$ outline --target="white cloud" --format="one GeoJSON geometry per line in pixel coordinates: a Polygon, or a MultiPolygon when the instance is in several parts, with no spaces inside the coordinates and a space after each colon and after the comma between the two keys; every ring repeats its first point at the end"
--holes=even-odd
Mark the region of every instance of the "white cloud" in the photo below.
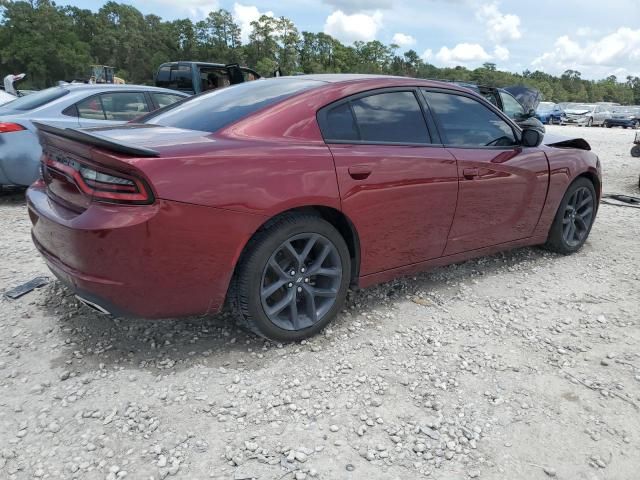
{"type": "Polygon", "coordinates": [[[448,65],[455,65],[478,62],[490,60],[492,57],[485,51],[483,47],[478,44],[461,43],[450,49],[444,45],[436,55],[436,58],[441,62],[448,65]]]}
{"type": "Polygon", "coordinates": [[[178,3],[174,0],[150,0],[149,3],[154,3],[165,6],[173,7],[177,7],[188,13],[191,18],[204,18],[212,11],[219,9],[219,4],[217,0],[183,0],[178,3]]]}
{"type": "Polygon", "coordinates": [[[494,50],[493,55],[496,60],[502,61],[506,61],[509,59],[510,55],[510,51],[505,47],[498,45],[494,48],[494,50]]]}
{"type": "Polygon", "coordinates": [[[370,15],[362,13],[346,14],[340,10],[336,10],[327,17],[324,27],[324,33],[332,36],[344,42],[349,43],[356,41],[369,41],[374,40],[382,24],[382,13],[377,11],[370,15]]]}
{"type": "Polygon", "coordinates": [[[500,42],[521,39],[520,24],[521,22],[519,16],[512,14],[504,14],[500,11],[496,2],[488,4],[482,5],[478,8],[476,14],[477,18],[485,24],[489,38],[495,42],[500,42]]]}
{"type": "Polygon", "coordinates": [[[432,49],[428,49],[424,51],[421,56],[421,59],[425,61],[430,61],[433,57],[433,53],[432,49]]]}
{"type": "Polygon", "coordinates": [[[233,16],[235,20],[239,25],[241,29],[241,36],[243,43],[247,42],[252,29],[250,25],[252,21],[257,21],[263,14],[272,17],[275,15],[272,11],[260,12],[256,6],[244,5],[238,3],[234,3],[233,10],[233,16]]]}
{"type": "Polygon", "coordinates": [[[408,47],[416,44],[416,40],[413,36],[402,33],[393,34],[392,43],[396,44],[401,47],[408,47]]]}
{"type": "Polygon", "coordinates": [[[323,0],[323,2],[337,9],[347,13],[355,13],[365,11],[371,11],[381,9],[390,9],[393,5],[393,0],[323,0]]]}
{"type": "Polygon", "coordinates": [[[561,73],[568,69],[579,70],[588,77],[598,76],[603,77],[613,74],[622,75],[630,74],[635,75],[640,74],[640,29],[635,30],[627,27],[622,27],[614,32],[599,39],[587,40],[583,43],[573,40],[567,34],[557,39],[552,50],[544,53],[532,62],[533,66],[551,73],[561,73]]]}

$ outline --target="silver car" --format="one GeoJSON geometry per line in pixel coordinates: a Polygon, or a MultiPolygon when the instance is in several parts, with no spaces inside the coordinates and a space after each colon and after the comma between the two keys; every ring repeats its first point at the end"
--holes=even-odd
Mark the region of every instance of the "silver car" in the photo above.
{"type": "Polygon", "coordinates": [[[146,113],[171,104],[188,96],[184,93],[156,87],[104,84],[100,85],[78,84],[64,84],[15,99],[0,107],[0,185],[28,186],[38,178],[41,149],[32,120],[66,128],[77,128],[119,124],[132,120],[146,113]]]}
{"type": "Polygon", "coordinates": [[[611,113],[606,105],[589,104],[569,103],[564,109],[567,118],[562,121],[562,124],[572,124],[580,126],[586,126],[590,127],[595,125],[604,126],[607,119],[611,117],[611,113]]]}

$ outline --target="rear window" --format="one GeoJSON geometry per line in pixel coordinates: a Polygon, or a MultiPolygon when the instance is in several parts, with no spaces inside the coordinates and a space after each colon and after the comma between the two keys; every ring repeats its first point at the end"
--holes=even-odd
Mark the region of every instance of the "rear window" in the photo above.
{"type": "Polygon", "coordinates": [[[189,98],[143,118],[141,122],[185,129],[213,132],[250,114],[302,91],[322,85],[323,82],[299,79],[274,79],[249,82],[209,92],[189,98]]]}
{"type": "Polygon", "coordinates": [[[26,111],[32,110],[64,96],[70,92],[62,87],[53,87],[38,92],[21,97],[19,97],[11,102],[10,105],[11,110],[26,111]]]}

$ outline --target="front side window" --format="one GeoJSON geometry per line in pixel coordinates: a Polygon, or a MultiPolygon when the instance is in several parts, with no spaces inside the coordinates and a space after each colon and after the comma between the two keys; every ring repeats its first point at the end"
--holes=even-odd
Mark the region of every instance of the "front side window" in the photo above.
{"type": "Polygon", "coordinates": [[[164,93],[152,92],[151,94],[157,104],[159,108],[163,108],[176,102],[183,99],[184,97],[177,95],[164,93]]]}
{"type": "Polygon", "coordinates": [[[129,121],[141,116],[149,111],[148,105],[146,101],[144,93],[140,92],[118,92],[102,94],[100,97],[103,107],[106,119],[114,121],[129,121]]]}
{"type": "Polygon", "coordinates": [[[503,112],[509,117],[515,120],[521,120],[525,115],[524,108],[515,98],[508,94],[503,92],[499,92],[501,97],[503,105],[503,112]]]}
{"type": "Polygon", "coordinates": [[[465,96],[439,92],[423,91],[432,112],[438,120],[441,135],[445,137],[445,143],[450,146],[473,147],[506,146],[512,146],[518,144],[511,126],[498,115],[476,100],[465,96]]]}

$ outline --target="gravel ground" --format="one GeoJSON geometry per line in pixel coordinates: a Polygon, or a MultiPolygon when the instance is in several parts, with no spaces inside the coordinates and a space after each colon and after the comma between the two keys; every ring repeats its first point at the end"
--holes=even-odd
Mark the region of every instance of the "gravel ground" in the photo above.
{"type": "MultiPolygon", "coordinates": [[[[14,301],[0,299],[0,478],[118,479],[205,478],[234,479],[527,479],[635,479],[640,461],[640,211],[603,204],[589,240],[580,254],[562,258],[535,248],[525,248],[448,267],[351,294],[346,309],[325,333],[302,343],[282,346],[268,343],[237,329],[228,316],[159,321],[116,320],[94,314],[55,282],[14,301]]],[[[0,291],[47,272],[30,241],[28,217],[21,194],[0,196],[0,291]]],[[[640,162],[629,155],[634,131],[617,129],[549,127],[555,132],[585,136],[603,161],[606,192],[636,194],[640,162]]]]}

